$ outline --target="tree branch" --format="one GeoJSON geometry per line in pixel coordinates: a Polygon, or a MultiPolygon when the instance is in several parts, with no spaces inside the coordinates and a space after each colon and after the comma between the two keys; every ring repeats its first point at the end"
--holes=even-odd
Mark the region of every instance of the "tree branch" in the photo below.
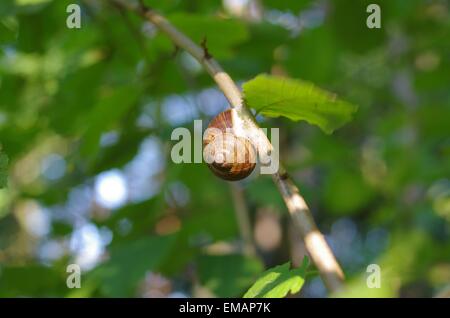
{"type": "MultiPolygon", "coordinates": [[[[137,13],[153,24],[170,38],[175,45],[185,50],[201,63],[214,80],[229,102],[231,107],[235,109],[241,121],[242,128],[254,144],[260,155],[266,156],[271,153],[273,160],[278,160],[272,153],[273,148],[268,138],[259,127],[250,111],[243,104],[243,97],[238,87],[229,75],[224,71],[216,60],[204,49],[181,32],[163,17],[137,0],[112,0],[118,4],[137,13]]],[[[344,276],[342,271],[325,239],[316,226],[308,206],[284,168],[280,165],[279,171],[273,175],[273,179],[286,205],[294,223],[303,238],[305,245],[323,280],[328,289],[333,292],[341,288],[344,276]]]]}
{"type": "Polygon", "coordinates": [[[233,200],[237,221],[240,231],[241,236],[244,244],[243,249],[245,255],[252,256],[256,256],[256,251],[253,240],[251,226],[250,217],[242,187],[235,183],[230,183],[230,187],[231,193],[233,200]]]}

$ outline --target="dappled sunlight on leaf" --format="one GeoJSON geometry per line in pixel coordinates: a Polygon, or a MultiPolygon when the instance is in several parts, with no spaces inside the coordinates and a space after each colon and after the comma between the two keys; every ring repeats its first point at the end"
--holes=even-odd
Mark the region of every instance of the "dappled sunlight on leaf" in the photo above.
{"type": "Polygon", "coordinates": [[[275,267],[265,272],[243,296],[245,298],[281,298],[287,296],[289,293],[294,294],[298,293],[303,285],[305,278],[307,265],[309,264],[306,257],[301,267],[296,269],[290,269],[290,263],[286,263],[275,267]]]}
{"type": "Polygon", "coordinates": [[[311,124],[317,125],[329,134],[350,120],[357,107],[344,101],[339,100],[336,96],[329,93],[316,87],[311,83],[296,80],[265,75],[260,75],[243,85],[245,97],[245,101],[248,106],[254,109],[260,114],[269,117],[276,117],[283,116],[295,121],[301,120],[305,120],[311,124]]]}

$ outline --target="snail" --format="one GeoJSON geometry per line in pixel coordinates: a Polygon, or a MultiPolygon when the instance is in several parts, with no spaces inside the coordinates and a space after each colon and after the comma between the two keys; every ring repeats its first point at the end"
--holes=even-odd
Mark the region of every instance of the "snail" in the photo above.
{"type": "Polygon", "coordinates": [[[250,140],[242,134],[239,134],[239,130],[236,123],[239,120],[234,109],[229,109],[220,113],[214,118],[211,121],[205,132],[203,139],[204,153],[204,158],[208,166],[216,176],[229,181],[235,181],[243,179],[250,175],[256,165],[256,152],[250,140]]]}

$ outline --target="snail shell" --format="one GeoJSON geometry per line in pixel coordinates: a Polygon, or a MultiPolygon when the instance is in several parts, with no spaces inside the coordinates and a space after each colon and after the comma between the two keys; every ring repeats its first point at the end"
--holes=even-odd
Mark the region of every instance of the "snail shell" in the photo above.
{"type": "Polygon", "coordinates": [[[203,140],[204,152],[204,158],[212,172],[219,177],[225,180],[231,181],[235,181],[243,179],[250,175],[256,165],[256,152],[252,144],[248,138],[241,136],[237,136],[234,123],[235,118],[234,114],[235,110],[229,109],[219,114],[213,118],[205,132],[203,140]]]}

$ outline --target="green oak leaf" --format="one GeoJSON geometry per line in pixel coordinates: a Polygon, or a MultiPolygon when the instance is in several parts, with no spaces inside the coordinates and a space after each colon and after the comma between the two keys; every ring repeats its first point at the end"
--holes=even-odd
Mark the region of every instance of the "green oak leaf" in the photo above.
{"type": "Polygon", "coordinates": [[[290,270],[290,263],[288,262],[282,265],[277,266],[264,272],[261,276],[243,296],[245,298],[284,298],[289,292],[293,294],[299,292],[304,283],[304,278],[306,273],[306,269],[308,265],[308,260],[305,256],[302,266],[299,268],[290,270]]]}
{"type": "Polygon", "coordinates": [[[262,74],[244,84],[243,89],[247,106],[254,109],[259,113],[268,117],[276,117],[283,116],[295,121],[304,120],[311,124],[317,125],[324,131],[329,134],[349,121],[357,109],[357,106],[338,99],[335,95],[317,87],[311,83],[304,81],[273,76],[262,74]]]}

